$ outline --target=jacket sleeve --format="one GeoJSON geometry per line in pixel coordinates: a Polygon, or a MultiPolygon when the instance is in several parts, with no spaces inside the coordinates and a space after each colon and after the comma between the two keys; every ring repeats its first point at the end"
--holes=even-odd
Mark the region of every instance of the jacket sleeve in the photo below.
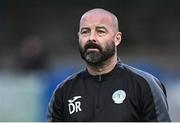
{"type": "Polygon", "coordinates": [[[47,120],[48,122],[52,122],[63,121],[63,99],[62,88],[58,86],[56,90],[55,88],[55,90],[48,105],[47,116],[47,120]]]}
{"type": "Polygon", "coordinates": [[[165,87],[163,85],[158,79],[152,76],[149,77],[151,78],[145,78],[147,82],[147,86],[149,87],[144,88],[143,96],[142,102],[143,100],[143,120],[146,121],[166,122],[170,122],[171,121],[170,118],[168,111],[168,105],[167,100],[165,87]]]}

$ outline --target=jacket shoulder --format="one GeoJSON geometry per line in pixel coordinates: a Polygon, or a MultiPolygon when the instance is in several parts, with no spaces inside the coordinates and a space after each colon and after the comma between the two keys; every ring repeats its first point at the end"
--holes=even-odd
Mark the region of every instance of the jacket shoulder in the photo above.
{"type": "Polygon", "coordinates": [[[64,87],[62,86],[70,85],[68,84],[72,83],[72,81],[78,78],[79,78],[84,74],[85,70],[83,69],[81,70],[80,70],[77,72],[70,75],[58,84],[55,90],[59,90],[57,89],[64,87]]]}
{"type": "MultiPolygon", "coordinates": [[[[150,92],[152,95],[155,107],[155,111],[157,116],[157,120],[160,121],[170,121],[170,119],[168,113],[168,105],[166,95],[166,91],[164,86],[156,77],[149,73],[138,69],[133,67],[126,64],[122,64],[121,67],[127,71],[128,71],[128,73],[135,77],[139,77],[144,79],[143,84],[146,84],[150,90],[150,92]]],[[[143,82],[139,83],[142,84],[142,83],[143,82]]]]}

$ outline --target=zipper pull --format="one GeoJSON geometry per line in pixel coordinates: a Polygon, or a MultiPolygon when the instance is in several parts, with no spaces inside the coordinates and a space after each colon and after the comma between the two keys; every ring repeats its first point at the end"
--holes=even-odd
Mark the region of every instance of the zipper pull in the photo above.
{"type": "Polygon", "coordinates": [[[102,80],[101,75],[99,75],[99,82],[103,81],[102,80]]]}

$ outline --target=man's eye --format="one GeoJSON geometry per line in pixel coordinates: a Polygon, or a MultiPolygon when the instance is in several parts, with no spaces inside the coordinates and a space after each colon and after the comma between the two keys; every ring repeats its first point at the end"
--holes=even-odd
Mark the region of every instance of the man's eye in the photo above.
{"type": "Polygon", "coordinates": [[[81,31],[81,34],[87,34],[88,32],[88,30],[85,30],[81,31]]]}
{"type": "Polygon", "coordinates": [[[97,31],[100,33],[105,33],[105,31],[101,30],[97,31]]]}
{"type": "Polygon", "coordinates": [[[83,31],[80,33],[84,34],[88,32],[87,31],[83,31]]]}
{"type": "Polygon", "coordinates": [[[97,32],[100,34],[104,34],[107,33],[103,30],[98,30],[97,32]]]}

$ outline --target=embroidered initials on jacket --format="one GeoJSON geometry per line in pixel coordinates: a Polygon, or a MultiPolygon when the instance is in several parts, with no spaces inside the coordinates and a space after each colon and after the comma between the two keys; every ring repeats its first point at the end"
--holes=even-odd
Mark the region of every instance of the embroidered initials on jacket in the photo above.
{"type": "Polygon", "coordinates": [[[81,107],[81,102],[77,100],[83,97],[79,96],[74,96],[72,100],[70,99],[68,100],[69,104],[68,105],[69,109],[69,113],[70,115],[74,113],[74,112],[78,112],[83,110],[81,108],[80,105],[81,107]]]}

